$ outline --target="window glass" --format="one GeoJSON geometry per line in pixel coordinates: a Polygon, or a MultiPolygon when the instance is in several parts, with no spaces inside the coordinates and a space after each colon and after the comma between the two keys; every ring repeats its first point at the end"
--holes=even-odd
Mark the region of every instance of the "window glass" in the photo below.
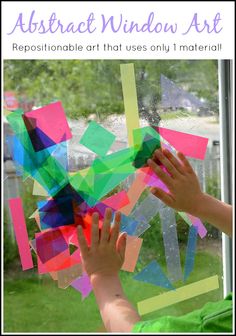
{"type": "MultiPolygon", "coordinates": [[[[58,287],[58,281],[54,280],[47,274],[39,275],[37,271],[37,259],[33,251],[34,269],[23,272],[20,263],[7,201],[9,198],[22,197],[28,233],[31,241],[39,230],[35,218],[30,218],[37,208],[37,202],[45,200],[46,194],[37,195],[39,191],[32,178],[26,174],[22,174],[22,167],[14,165],[12,131],[6,116],[9,112],[16,113],[16,109],[22,109],[25,113],[54,102],[61,101],[65,111],[72,137],[66,143],[68,148],[62,148],[55,155],[69,172],[71,176],[79,170],[89,168],[98,156],[105,156],[129,147],[122,86],[135,84],[137,99],[130,103],[137,104],[138,116],[140,127],[156,126],[208,138],[208,144],[204,160],[195,157],[190,160],[198,176],[202,190],[220,199],[220,150],[218,86],[218,68],[216,60],[157,60],[153,61],[137,60],[133,61],[103,60],[92,61],[86,60],[6,60],[4,64],[4,93],[5,99],[4,112],[4,197],[5,201],[4,220],[4,288],[5,332],[98,332],[104,330],[93,292],[83,299],[81,293],[71,286],[64,289],[58,287]],[[123,82],[120,65],[133,64],[130,71],[134,70],[135,81],[124,72],[128,69],[123,67],[123,82]],[[104,127],[106,131],[99,128],[97,124],[104,127]],[[85,137],[85,130],[90,132],[85,137]]],[[[146,266],[157,262],[163,273],[177,288],[217,275],[219,279],[219,288],[144,315],[143,320],[154,319],[164,315],[181,315],[201,307],[209,301],[216,301],[223,297],[223,289],[221,233],[208,223],[203,223],[208,233],[202,238],[192,233],[191,245],[193,250],[196,242],[196,254],[191,255],[194,262],[189,261],[190,273],[185,281],[178,276],[179,271],[183,277],[190,229],[183,215],[163,207],[151,214],[147,209],[151,201],[141,207],[150,192],[146,189],[140,193],[132,213],[134,220],[138,216],[144,216],[145,225],[140,228],[139,234],[143,241],[138,260],[134,272],[121,271],[121,279],[126,294],[135,306],[141,301],[166,292],[171,289],[138,280],[139,275],[146,266]],[[163,238],[162,229],[171,220],[178,225],[163,238]],[[146,215],[150,218],[145,222],[146,215]]],[[[128,191],[135,179],[135,175],[130,173],[119,181],[114,187],[99,195],[103,198],[123,190],[128,191]]],[[[131,120],[135,123],[134,118],[131,114],[131,120]]],[[[133,91],[129,88],[130,97],[133,91]]]]}

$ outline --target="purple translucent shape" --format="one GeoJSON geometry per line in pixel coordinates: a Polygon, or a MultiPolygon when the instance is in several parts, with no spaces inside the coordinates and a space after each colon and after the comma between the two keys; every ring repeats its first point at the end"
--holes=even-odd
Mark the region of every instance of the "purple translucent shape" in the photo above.
{"type": "Polygon", "coordinates": [[[200,219],[189,214],[186,215],[190,218],[190,219],[194,227],[196,227],[199,235],[202,239],[203,238],[206,236],[207,232],[207,230],[204,225],[200,219]]]}
{"type": "Polygon", "coordinates": [[[82,296],[82,299],[86,298],[90,293],[92,290],[92,288],[91,283],[87,274],[88,273],[82,273],[84,274],[80,277],[74,280],[70,285],[75,289],[80,292],[81,292],[82,296]]]}
{"type": "Polygon", "coordinates": [[[37,254],[39,257],[42,263],[44,263],[48,261],[63,252],[67,250],[68,250],[68,245],[63,235],[60,231],[61,230],[53,230],[45,232],[41,233],[37,233],[35,236],[36,240],[36,248],[37,254]]]}

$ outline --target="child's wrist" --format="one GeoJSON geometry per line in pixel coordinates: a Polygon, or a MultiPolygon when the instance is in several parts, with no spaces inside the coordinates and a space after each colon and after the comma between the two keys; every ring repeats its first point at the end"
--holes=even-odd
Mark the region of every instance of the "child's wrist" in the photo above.
{"type": "Polygon", "coordinates": [[[189,212],[192,215],[200,218],[204,214],[205,208],[206,208],[209,201],[209,195],[203,192],[201,192],[196,200],[196,203],[194,208],[193,211],[189,212]]]}
{"type": "Polygon", "coordinates": [[[124,297],[124,295],[121,283],[118,274],[109,275],[99,274],[92,274],[90,277],[90,281],[96,297],[98,297],[98,296],[104,300],[111,300],[124,297]]]}
{"type": "Polygon", "coordinates": [[[89,276],[91,284],[93,285],[93,284],[101,282],[108,282],[113,281],[118,279],[119,281],[119,277],[118,272],[115,272],[110,274],[100,273],[93,273],[89,276]]]}

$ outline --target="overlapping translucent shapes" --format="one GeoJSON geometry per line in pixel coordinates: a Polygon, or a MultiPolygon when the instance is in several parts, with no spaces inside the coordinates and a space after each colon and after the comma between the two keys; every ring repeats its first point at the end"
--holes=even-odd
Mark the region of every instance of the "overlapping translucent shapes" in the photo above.
{"type": "Polygon", "coordinates": [[[56,102],[33,111],[24,113],[22,116],[29,135],[31,141],[35,151],[39,151],[64,141],[69,140],[72,136],[61,102],[56,102]]]}
{"type": "Polygon", "coordinates": [[[143,180],[143,176],[138,174],[135,178],[127,193],[129,200],[129,204],[128,204],[120,209],[120,211],[124,214],[128,216],[131,212],[146,187],[146,185],[143,180]]]}
{"type": "Polygon", "coordinates": [[[140,315],[144,315],[151,312],[158,310],[173,304],[189,299],[208,292],[219,288],[219,282],[218,277],[219,276],[215,275],[210,277],[184,286],[176,289],[175,291],[169,291],[160,295],[138,302],[138,311],[140,315]]]}
{"type": "Polygon", "coordinates": [[[81,262],[77,237],[77,231],[75,226],[65,226],[59,228],[41,232],[35,234],[36,244],[36,249],[38,261],[38,269],[39,273],[44,273],[62,270],[72,266],[81,262]],[[71,256],[69,246],[70,243],[73,243],[77,248],[75,252],[71,256]]]}
{"type": "Polygon", "coordinates": [[[163,206],[163,203],[156,197],[153,194],[149,193],[147,197],[141,202],[139,206],[135,208],[135,209],[131,214],[131,216],[137,220],[143,221],[149,223],[152,218],[158,213],[163,206]]]}
{"type": "Polygon", "coordinates": [[[42,201],[38,203],[41,226],[43,229],[50,228],[54,228],[59,226],[70,225],[75,224],[75,213],[74,209],[80,205],[83,201],[82,197],[76,192],[70,184],[68,184],[60,190],[53,198],[46,201],[42,201]]]}
{"type": "Polygon", "coordinates": [[[204,225],[200,219],[196,217],[189,214],[186,215],[190,218],[190,219],[192,223],[192,225],[196,227],[199,235],[202,239],[203,238],[206,236],[207,232],[207,231],[204,225]]]}
{"type": "Polygon", "coordinates": [[[179,215],[184,219],[187,224],[191,227],[191,225],[195,226],[200,237],[203,238],[206,236],[207,232],[207,231],[204,225],[200,219],[189,214],[182,212],[178,212],[179,215]]]}
{"type": "Polygon", "coordinates": [[[135,168],[133,165],[134,149],[128,148],[109,155],[103,158],[96,158],[85,176],[82,176],[79,172],[76,174],[70,177],[70,183],[76,191],[78,191],[87,203],[89,206],[93,206],[103,197],[123,181],[127,177],[135,172],[135,168]]]}
{"type": "Polygon", "coordinates": [[[66,288],[70,285],[78,278],[82,276],[82,265],[80,264],[75,264],[75,265],[59,271],[57,273],[58,287],[61,288],[66,288]]]}
{"type": "MultiPolygon", "coordinates": [[[[82,271],[80,252],[77,236],[77,226],[81,225],[88,244],[90,247],[91,233],[91,217],[94,212],[99,212],[99,230],[106,210],[109,206],[113,210],[113,219],[115,211],[120,210],[122,219],[120,230],[128,232],[125,259],[122,269],[132,273],[135,268],[142,243],[140,236],[150,227],[149,221],[159,212],[161,218],[167,266],[169,279],[163,272],[157,262],[153,261],[135,276],[136,280],[147,282],[170,289],[174,288],[171,282],[182,279],[182,272],[180,263],[178,241],[174,213],[171,209],[164,208],[162,203],[150,193],[135,209],[135,207],[145,189],[150,186],[158,186],[168,192],[167,188],[151,169],[146,164],[148,158],[152,156],[154,150],[164,146],[171,146],[191,157],[204,159],[208,139],[184,133],[157,127],[147,127],[139,128],[138,108],[133,65],[129,64],[121,65],[122,82],[129,147],[108,155],[108,151],[115,139],[114,135],[96,122],[90,122],[79,142],[99,155],[89,167],[72,175],[68,171],[68,160],[67,141],[72,137],[61,103],[57,102],[24,114],[21,109],[7,115],[7,119],[15,134],[9,141],[9,147],[19,174],[25,179],[30,176],[34,181],[34,194],[46,196],[45,200],[38,203],[38,208],[32,215],[41,231],[35,234],[35,239],[30,243],[37,256],[39,274],[49,273],[54,280],[58,282],[59,288],[66,288],[70,285],[81,292],[83,299],[91,292],[92,288],[87,274],[82,271]],[[134,176],[134,180],[127,191],[122,190],[110,195],[128,176],[134,176]]],[[[23,269],[33,268],[22,208],[19,202],[13,199],[9,202],[23,269]]],[[[200,220],[187,214],[182,214],[190,225],[189,240],[187,248],[184,278],[186,280],[193,268],[196,245],[196,231],[202,238],[207,232],[200,220]]],[[[168,173],[166,169],[162,166],[163,170],[168,173]]]]}
{"type": "Polygon", "coordinates": [[[35,195],[44,196],[48,196],[48,194],[46,190],[35,180],[34,181],[33,190],[32,194],[35,195]]]}
{"type": "Polygon", "coordinates": [[[157,149],[160,148],[160,138],[159,134],[150,127],[143,127],[145,128],[134,129],[133,132],[134,146],[135,148],[139,148],[134,158],[134,165],[136,168],[140,168],[144,166],[145,165],[147,160],[151,157],[153,152],[157,149]]]}
{"type": "Polygon", "coordinates": [[[43,149],[40,151],[35,151],[30,139],[29,135],[22,118],[22,112],[21,111],[9,114],[7,117],[8,121],[15,133],[14,143],[15,141],[14,150],[14,154],[13,158],[23,169],[25,173],[31,176],[41,184],[44,189],[51,195],[54,195],[61,188],[68,183],[68,173],[61,165],[51,154],[55,147],[51,147],[48,149],[43,149]]]}
{"type": "Polygon", "coordinates": [[[118,210],[128,204],[129,204],[129,199],[127,194],[126,191],[122,190],[121,192],[115,194],[110,197],[105,199],[103,202],[103,203],[109,207],[110,207],[115,210],[118,210]]]}
{"type": "MultiPolygon", "coordinates": [[[[63,146],[63,142],[56,146],[46,141],[36,142],[34,133],[28,136],[29,127],[28,120],[24,119],[27,130],[20,132],[19,127],[24,129],[19,112],[14,120],[10,114],[10,122],[17,127],[15,141],[18,151],[15,155],[15,160],[26,169],[26,173],[30,174],[35,180],[52,197],[44,201],[39,202],[38,207],[39,225],[42,230],[51,230],[36,234],[36,249],[38,260],[39,273],[49,272],[53,274],[57,273],[58,286],[65,289],[75,275],[73,271],[80,262],[79,250],[70,255],[69,244],[66,235],[66,225],[69,231],[73,225],[83,225],[84,230],[88,243],[90,243],[90,226],[91,216],[94,211],[99,213],[100,219],[104,218],[105,210],[108,206],[114,210],[120,210],[122,214],[122,220],[121,231],[126,231],[128,235],[126,258],[123,268],[129,271],[134,271],[142,241],[137,237],[150,227],[149,222],[160,209],[162,215],[163,205],[151,194],[131,213],[140,196],[147,186],[157,181],[162,183],[149,168],[145,167],[147,159],[151,156],[154,150],[160,147],[160,136],[152,127],[146,127],[139,129],[132,129],[134,146],[100,158],[96,158],[85,174],[77,173],[72,176],[67,175],[68,164],[66,159],[67,147],[63,146]],[[134,173],[138,171],[134,181],[127,192],[123,191],[104,200],[100,200],[128,176],[134,173]],[[56,183],[60,178],[60,184],[56,183]]],[[[166,252],[167,266],[169,270],[175,265],[172,281],[179,280],[181,272],[178,254],[178,249],[176,229],[170,234],[170,227],[174,225],[165,225],[168,214],[162,217],[164,229],[163,233],[166,252]],[[169,249],[170,241],[176,243],[169,249]],[[168,238],[164,237],[169,232],[168,238]]],[[[81,139],[87,147],[96,151],[88,141],[88,134],[92,135],[90,129],[87,135],[81,139]]],[[[167,286],[167,281],[159,281],[159,285],[167,286]]],[[[104,129],[100,128],[104,136],[109,134],[104,129]]],[[[106,155],[108,147],[104,152],[99,152],[100,155],[106,155]]],[[[110,145],[115,137],[110,137],[110,145]]],[[[168,288],[172,286],[169,281],[168,288]]],[[[42,132],[38,137],[43,137],[42,132]]]]}
{"type": "MultiPolygon", "coordinates": [[[[155,173],[156,172],[152,171],[149,167],[145,168],[147,167],[143,168],[142,169],[142,170],[145,174],[144,182],[149,186],[152,187],[157,187],[168,193],[169,191],[169,190],[165,184],[162,181],[155,173]]],[[[166,173],[169,174],[166,169],[165,167],[160,165],[161,169],[166,173]]]]}
{"type": "Polygon", "coordinates": [[[134,219],[133,217],[127,217],[123,215],[121,217],[121,223],[122,223],[121,227],[121,231],[126,233],[131,236],[139,236],[147,230],[150,226],[148,223],[138,219],[134,219]],[[125,218],[129,218],[130,220],[123,224],[122,220],[125,218]]]}

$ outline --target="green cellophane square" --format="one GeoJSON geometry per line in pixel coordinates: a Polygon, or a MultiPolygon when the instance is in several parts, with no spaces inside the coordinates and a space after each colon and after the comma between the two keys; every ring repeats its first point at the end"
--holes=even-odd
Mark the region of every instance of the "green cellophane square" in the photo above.
{"type": "Polygon", "coordinates": [[[94,121],[90,121],[89,125],[80,140],[81,145],[82,144],[89,149],[100,156],[102,156],[106,155],[109,150],[115,139],[115,135],[110,132],[100,125],[94,121]]]}

